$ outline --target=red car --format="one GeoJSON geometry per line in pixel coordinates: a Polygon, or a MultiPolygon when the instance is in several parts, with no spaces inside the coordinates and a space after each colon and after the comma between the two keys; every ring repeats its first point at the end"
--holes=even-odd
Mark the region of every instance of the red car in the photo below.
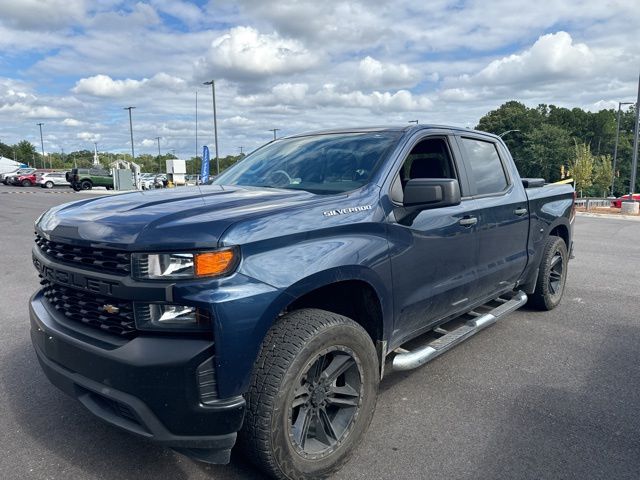
{"type": "MultiPolygon", "coordinates": [[[[631,195],[627,194],[615,199],[611,203],[611,207],[617,208],[621,208],[621,203],[624,201],[629,201],[631,195]]],[[[640,201],[640,194],[633,194],[633,200],[636,201],[640,201]]]]}
{"type": "Polygon", "coordinates": [[[15,181],[14,185],[19,185],[25,187],[29,187],[35,185],[36,181],[36,175],[35,173],[31,173],[31,174],[19,176],[15,181]]]}

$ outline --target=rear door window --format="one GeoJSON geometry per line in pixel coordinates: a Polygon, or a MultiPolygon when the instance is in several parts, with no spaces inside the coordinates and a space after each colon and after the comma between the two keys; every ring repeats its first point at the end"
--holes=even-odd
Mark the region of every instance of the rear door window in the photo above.
{"type": "Polygon", "coordinates": [[[505,191],[509,184],[505,169],[497,150],[495,143],[472,138],[461,137],[461,144],[464,159],[470,179],[472,195],[482,195],[499,193],[505,191]]]}

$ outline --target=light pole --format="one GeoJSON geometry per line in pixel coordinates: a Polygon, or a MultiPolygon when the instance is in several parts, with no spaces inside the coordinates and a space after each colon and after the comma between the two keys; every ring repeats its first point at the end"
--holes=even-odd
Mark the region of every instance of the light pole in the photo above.
{"type": "Polygon", "coordinates": [[[202,84],[205,85],[211,85],[212,89],[212,100],[214,120],[214,140],[215,146],[216,168],[216,175],[219,175],[219,157],[218,148],[217,125],[216,105],[215,96],[215,81],[211,80],[202,84]]]}
{"type": "Polygon", "coordinates": [[[274,129],[270,129],[268,130],[273,132],[273,140],[276,140],[276,132],[280,130],[281,129],[275,128],[274,129]]]}
{"type": "Polygon", "coordinates": [[[632,105],[634,102],[618,102],[617,121],[617,125],[615,143],[614,149],[613,164],[612,177],[611,192],[611,196],[614,196],[614,190],[616,171],[617,158],[619,139],[619,135],[621,115],[621,109],[623,105],[632,105]]]}
{"type": "Polygon", "coordinates": [[[158,173],[161,173],[161,162],[160,158],[161,154],[160,147],[160,137],[159,136],[154,138],[157,140],[158,150],[158,173]]]}
{"type": "Polygon", "coordinates": [[[43,139],[42,126],[45,124],[41,122],[36,124],[39,126],[40,133],[41,145],[42,160],[43,168],[46,168],[45,161],[44,150],[43,143],[43,139]]]}
{"type": "Polygon", "coordinates": [[[633,195],[635,188],[636,175],[638,156],[638,147],[640,124],[640,76],[639,74],[638,85],[638,89],[635,116],[634,129],[635,131],[634,136],[633,153],[632,168],[630,184],[630,201],[634,201],[633,199],[633,195]]]}
{"type": "Polygon", "coordinates": [[[415,123],[417,126],[419,123],[419,121],[417,120],[411,120],[407,123],[415,123]]]}
{"type": "Polygon", "coordinates": [[[501,138],[505,136],[510,133],[515,132],[520,132],[520,130],[518,129],[511,129],[513,130],[508,130],[498,135],[501,138]]]}
{"type": "Polygon", "coordinates": [[[197,161],[198,153],[199,153],[198,144],[198,91],[196,88],[195,95],[195,122],[196,126],[195,131],[195,157],[194,162],[197,161]]]}
{"type": "Polygon", "coordinates": [[[128,106],[130,107],[125,107],[122,109],[128,110],[129,114],[130,130],[131,148],[132,156],[132,162],[135,162],[134,143],[133,139],[132,120],[132,115],[131,111],[137,107],[133,106],[128,106]]]}

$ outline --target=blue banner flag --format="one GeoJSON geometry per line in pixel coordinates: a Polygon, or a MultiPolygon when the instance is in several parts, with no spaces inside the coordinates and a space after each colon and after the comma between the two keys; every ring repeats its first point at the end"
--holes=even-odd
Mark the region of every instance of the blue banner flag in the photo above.
{"type": "Polygon", "coordinates": [[[201,171],[201,183],[207,183],[209,179],[210,159],[209,150],[207,146],[203,146],[203,151],[201,171]]]}

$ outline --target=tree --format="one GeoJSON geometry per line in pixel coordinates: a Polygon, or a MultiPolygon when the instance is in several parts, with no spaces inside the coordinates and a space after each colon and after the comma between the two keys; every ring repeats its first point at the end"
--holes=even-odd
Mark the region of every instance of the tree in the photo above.
{"type": "Polygon", "coordinates": [[[582,192],[587,189],[592,185],[592,176],[594,165],[594,161],[589,144],[583,143],[579,145],[576,141],[575,148],[575,156],[572,163],[570,173],[575,182],[576,190],[582,197],[582,192]]]}
{"type": "Polygon", "coordinates": [[[36,165],[41,165],[41,155],[36,152],[35,146],[26,140],[22,140],[16,145],[12,148],[15,150],[16,160],[28,164],[33,164],[35,158],[36,162],[36,165]]]}
{"type": "Polygon", "coordinates": [[[613,177],[612,162],[612,158],[608,155],[601,155],[596,157],[593,165],[592,180],[592,186],[591,193],[595,196],[599,196],[601,195],[606,197],[611,185],[612,175],[613,177]]]}
{"type": "Polygon", "coordinates": [[[516,159],[516,164],[522,176],[529,177],[540,177],[552,182],[560,180],[562,167],[571,164],[573,154],[571,146],[571,139],[567,131],[563,127],[547,124],[542,124],[531,132],[525,135],[520,157],[516,159]]]}

